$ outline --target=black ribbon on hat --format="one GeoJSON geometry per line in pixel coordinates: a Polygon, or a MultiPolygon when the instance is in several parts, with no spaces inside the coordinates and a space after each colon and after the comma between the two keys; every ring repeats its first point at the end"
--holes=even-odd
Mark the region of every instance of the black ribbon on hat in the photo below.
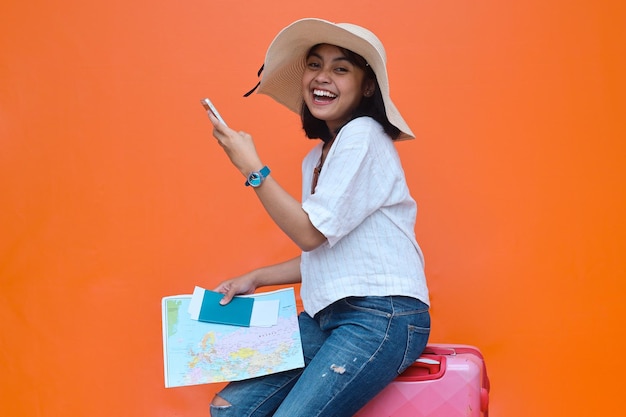
{"type": "MultiPolygon", "coordinates": [[[[249,91],[243,95],[243,97],[247,97],[251,95],[260,85],[260,81],[259,81],[254,88],[253,88],[249,91]]],[[[260,77],[264,68],[264,63],[259,70],[257,74],[258,77],[260,77]]]]}

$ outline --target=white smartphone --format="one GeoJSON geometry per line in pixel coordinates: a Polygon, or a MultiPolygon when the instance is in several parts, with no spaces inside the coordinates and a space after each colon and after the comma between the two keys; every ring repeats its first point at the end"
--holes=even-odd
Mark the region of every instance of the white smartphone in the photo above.
{"type": "Polygon", "coordinates": [[[201,100],[201,102],[206,111],[209,112],[209,111],[221,122],[226,126],[228,125],[226,123],[219,113],[216,108],[213,104],[208,98],[205,98],[201,100]]]}

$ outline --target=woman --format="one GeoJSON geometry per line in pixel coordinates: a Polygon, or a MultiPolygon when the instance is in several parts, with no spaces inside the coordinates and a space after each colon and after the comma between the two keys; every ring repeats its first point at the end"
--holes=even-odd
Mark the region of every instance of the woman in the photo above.
{"type": "Polygon", "coordinates": [[[302,203],[293,198],[281,187],[257,153],[251,135],[232,130],[210,115],[214,135],[236,168],[245,176],[272,219],[302,250],[301,256],[279,264],[263,267],[221,283],[215,290],[224,294],[223,305],[239,294],[249,294],[263,286],[301,283],[301,296],[304,307],[299,319],[306,368],[231,383],[217,395],[211,405],[211,416],[278,416],[282,417],[351,416],[418,358],[427,342],[430,328],[428,291],[424,275],[422,254],[414,235],[416,205],[410,194],[393,140],[413,138],[413,134],[390,99],[384,48],[376,36],[366,29],[352,24],[336,24],[318,19],[302,19],[291,24],[280,32],[269,47],[258,92],[268,95],[301,115],[305,132],[309,138],[322,140],[302,161],[302,203]]]}

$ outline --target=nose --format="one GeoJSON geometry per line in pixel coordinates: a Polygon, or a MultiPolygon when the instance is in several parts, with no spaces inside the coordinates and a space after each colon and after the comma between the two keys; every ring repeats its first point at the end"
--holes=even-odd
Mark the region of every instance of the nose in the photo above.
{"type": "Polygon", "coordinates": [[[326,83],[330,82],[330,69],[322,68],[316,73],[315,78],[315,80],[320,83],[326,83]]]}

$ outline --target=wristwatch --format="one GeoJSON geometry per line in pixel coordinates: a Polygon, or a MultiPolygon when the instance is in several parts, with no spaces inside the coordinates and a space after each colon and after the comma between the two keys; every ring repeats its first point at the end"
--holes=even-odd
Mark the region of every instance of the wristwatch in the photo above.
{"type": "Polygon", "coordinates": [[[260,171],[255,171],[249,174],[246,183],[245,181],[245,186],[251,186],[255,188],[260,186],[265,179],[270,173],[270,169],[265,165],[260,171]]]}

